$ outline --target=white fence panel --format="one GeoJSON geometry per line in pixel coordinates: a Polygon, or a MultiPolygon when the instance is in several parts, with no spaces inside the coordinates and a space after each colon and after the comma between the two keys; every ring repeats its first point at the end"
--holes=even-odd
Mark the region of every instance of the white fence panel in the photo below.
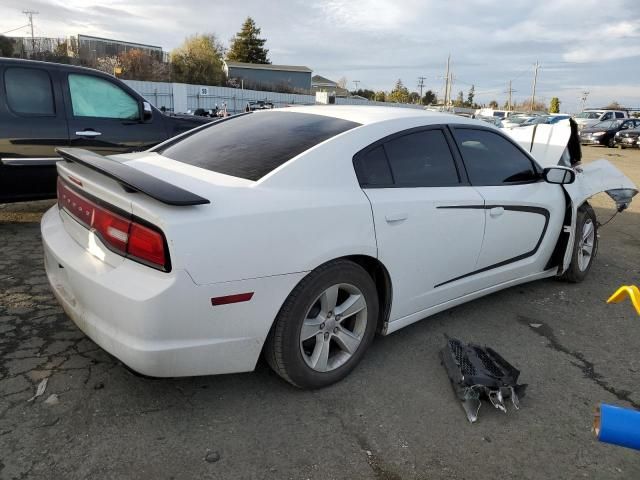
{"type": "MultiPolygon", "coordinates": [[[[220,109],[226,104],[227,110],[231,113],[243,112],[248,101],[266,100],[271,102],[277,107],[283,107],[291,105],[315,105],[315,96],[231,88],[227,87],[156,82],[124,80],[129,86],[137,91],[148,101],[158,108],[164,107],[168,110],[176,109],[180,114],[188,110],[194,111],[199,108],[212,109],[217,105],[220,109]],[[176,94],[180,98],[175,98],[176,94]]],[[[374,105],[422,109],[422,105],[379,102],[348,98],[336,98],[336,104],[347,105],[374,105]]]]}

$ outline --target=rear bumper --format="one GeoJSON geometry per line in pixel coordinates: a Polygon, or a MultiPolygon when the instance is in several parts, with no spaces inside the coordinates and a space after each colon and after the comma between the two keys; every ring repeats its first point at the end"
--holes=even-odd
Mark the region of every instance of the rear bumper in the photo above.
{"type": "Polygon", "coordinates": [[[65,230],[57,207],[53,207],[43,217],[41,225],[47,276],[55,295],[67,314],[85,334],[101,347],[134,370],[149,376],[166,377],[217,374],[250,371],[254,368],[271,325],[282,303],[304,274],[294,274],[207,285],[196,285],[186,271],[177,269],[170,273],[160,272],[125,259],[115,267],[100,260],[77,243],[65,230]],[[251,301],[212,307],[210,298],[254,291],[251,301]]]}

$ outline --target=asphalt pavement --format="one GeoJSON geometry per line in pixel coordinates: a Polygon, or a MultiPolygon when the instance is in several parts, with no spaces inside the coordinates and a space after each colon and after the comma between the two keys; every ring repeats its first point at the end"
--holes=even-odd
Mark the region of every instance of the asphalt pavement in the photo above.
{"type": "MultiPolygon", "coordinates": [[[[343,382],[319,391],[300,391],[281,381],[262,361],[254,373],[177,379],[153,379],[136,376],[86,338],[58,307],[45,278],[38,219],[52,201],[0,206],[0,479],[449,479],[640,479],[640,452],[598,443],[591,432],[594,409],[601,402],[640,409],[640,321],[629,304],[606,305],[605,300],[620,284],[640,284],[640,197],[630,210],[618,216],[600,231],[599,253],[589,277],[582,284],[569,284],[551,279],[515,287],[449,310],[376,341],[358,368],[343,382]],[[485,403],[475,424],[469,424],[439,360],[438,351],[444,344],[444,334],[493,347],[523,372],[520,380],[530,386],[518,412],[511,407],[506,415],[485,403]],[[43,379],[48,379],[44,393],[30,401],[43,379]]],[[[640,186],[640,151],[586,147],[585,158],[608,158],[640,186]]],[[[612,201],[601,195],[593,203],[602,222],[614,213],[612,201]]]]}

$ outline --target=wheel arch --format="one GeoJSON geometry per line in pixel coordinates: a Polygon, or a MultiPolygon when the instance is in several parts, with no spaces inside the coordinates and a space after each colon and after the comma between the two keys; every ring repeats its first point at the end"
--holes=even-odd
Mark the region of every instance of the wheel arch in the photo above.
{"type": "Polygon", "coordinates": [[[366,255],[350,255],[341,258],[355,263],[362,267],[371,277],[375,284],[378,295],[379,303],[379,316],[377,326],[377,332],[383,335],[386,334],[387,327],[390,315],[393,295],[391,278],[387,268],[379,259],[366,255]]]}

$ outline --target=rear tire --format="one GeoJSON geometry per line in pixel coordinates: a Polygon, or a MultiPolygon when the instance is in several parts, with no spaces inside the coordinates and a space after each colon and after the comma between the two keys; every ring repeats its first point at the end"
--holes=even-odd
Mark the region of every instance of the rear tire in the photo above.
{"type": "Polygon", "coordinates": [[[574,283],[582,282],[588,274],[591,268],[594,259],[597,253],[598,243],[596,215],[592,207],[588,204],[584,204],[578,209],[576,223],[576,233],[571,262],[568,269],[564,273],[561,278],[569,282],[574,283]]]}
{"type": "Polygon", "coordinates": [[[283,305],[268,336],[265,346],[265,358],[273,370],[284,379],[297,387],[311,389],[325,387],[342,379],[351,372],[360,361],[373,339],[377,324],[379,305],[375,283],[367,272],[360,266],[348,260],[337,260],[319,267],[304,278],[291,293],[283,305]]]}
{"type": "Polygon", "coordinates": [[[610,148],[614,148],[615,146],[615,141],[613,137],[607,141],[607,146],[610,148]]]}

